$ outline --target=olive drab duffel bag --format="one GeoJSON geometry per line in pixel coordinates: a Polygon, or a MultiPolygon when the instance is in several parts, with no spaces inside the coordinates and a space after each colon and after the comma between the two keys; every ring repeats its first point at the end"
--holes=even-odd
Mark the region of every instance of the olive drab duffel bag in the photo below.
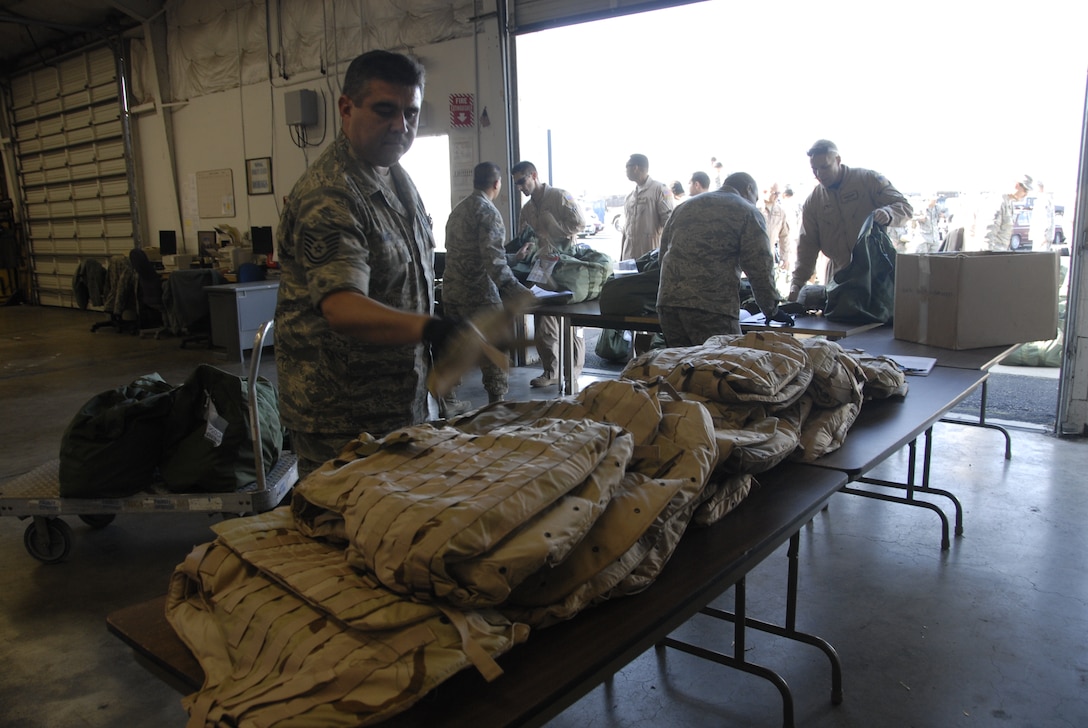
{"type": "Polygon", "coordinates": [[[173,407],[174,388],[156,373],[142,376],[128,385],[98,394],[83,405],[68,425],[61,439],[59,466],[59,492],[62,497],[84,498],[101,497],[124,497],[145,489],[154,482],[156,471],[163,449],[166,422],[173,407]]]}
{"type": "MultiPolygon", "coordinates": [[[[250,435],[248,380],[202,363],[178,389],[168,424],[166,445],[160,473],[168,488],[175,492],[228,492],[243,488],[256,480],[255,457],[250,435]]],[[[261,377],[256,384],[257,408],[260,425],[263,461],[268,469],[279,459],[282,450],[284,431],[280,423],[276,391],[271,382],[261,377]]]]}

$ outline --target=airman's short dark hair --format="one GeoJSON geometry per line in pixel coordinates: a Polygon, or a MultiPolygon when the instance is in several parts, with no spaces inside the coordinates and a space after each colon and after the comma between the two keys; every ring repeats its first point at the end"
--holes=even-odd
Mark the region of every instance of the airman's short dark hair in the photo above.
{"type": "Polygon", "coordinates": [[[359,102],[368,82],[376,79],[392,84],[413,87],[418,87],[422,91],[425,84],[425,69],[419,62],[405,55],[382,50],[373,50],[356,57],[351,63],[345,75],[342,93],[354,103],[359,102]]]}

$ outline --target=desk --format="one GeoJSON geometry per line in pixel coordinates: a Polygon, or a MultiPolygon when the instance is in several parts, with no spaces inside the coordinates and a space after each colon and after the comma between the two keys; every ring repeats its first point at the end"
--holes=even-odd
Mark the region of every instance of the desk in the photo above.
{"type": "MultiPolygon", "coordinates": [[[[1017,348],[1019,344],[973,349],[953,350],[894,339],[893,327],[889,324],[863,332],[850,340],[848,348],[859,348],[871,354],[886,355],[893,358],[898,355],[936,358],[938,367],[969,369],[987,372],[1017,348]]],[[[986,422],[987,394],[987,383],[984,379],[980,395],[979,417],[977,422],[952,419],[946,420],[951,423],[987,428],[1001,432],[1005,439],[1005,459],[1011,459],[1011,436],[1005,428],[986,422]]]]}
{"type": "MultiPolygon", "coordinates": [[[[533,310],[534,314],[557,317],[561,319],[560,359],[562,363],[564,387],[560,391],[569,394],[577,392],[577,382],[572,375],[574,371],[572,329],[577,326],[661,333],[660,321],[656,315],[640,315],[602,314],[598,299],[574,304],[541,306],[533,310]]],[[[821,335],[833,340],[851,336],[879,327],[879,323],[853,323],[835,322],[818,315],[804,315],[795,317],[795,326],[789,328],[764,324],[741,323],[743,332],[772,330],[794,334],[821,335]]]]}
{"type": "Polygon", "coordinates": [[[907,495],[897,496],[846,486],[842,491],[857,495],[926,508],[937,513],[942,521],[942,551],[950,547],[948,517],[938,506],[932,503],[915,499],[915,494],[924,493],[948,498],[955,506],[955,535],[963,534],[962,505],[950,491],[930,487],[930,468],[932,448],[932,426],[983,383],[989,375],[979,370],[937,367],[926,377],[908,377],[910,387],[906,397],[865,402],[841,448],[810,463],[817,467],[833,468],[846,474],[850,481],[905,490],[907,495]],[[907,479],[904,483],[868,478],[863,476],[905,445],[909,446],[907,479]],[[916,485],[916,442],[919,435],[924,435],[923,470],[920,484],[916,485]]]}
{"type": "MultiPolygon", "coordinates": [[[[229,357],[239,359],[244,365],[244,351],[252,349],[256,333],[261,324],[274,319],[279,285],[278,281],[259,281],[244,283],[233,283],[206,287],[211,318],[212,345],[226,347],[229,357]]],[[[266,346],[274,343],[271,333],[266,339],[266,346]]]]}
{"type": "MultiPolygon", "coordinates": [[[[505,673],[490,685],[473,669],[456,674],[406,712],[381,725],[400,727],[429,725],[458,728],[496,728],[502,726],[541,726],[649,648],[662,643],[771,680],[783,696],[783,725],[793,726],[793,702],[788,687],[775,672],[747,661],[744,649],[745,627],[801,641],[821,649],[829,658],[832,674],[831,703],[842,702],[841,667],[834,649],[820,638],[795,630],[799,531],[847,481],[842,472],[797,464],[784,464],[758,477],[762,485],[714,527],[688,530],[657,582],[638,595],[616,599],[586,610],[571,620],[544,630],[498,659],[505,673]],[[787,540],[788,593],[784,625],[774,625],[745,617],[744,576],[787,540]],[[699,612],[734,622],[734,655],[726,655],[666,639],[672,631],[699,612]],[[735,614],[703,609],[712,601],[736,584],[735,614]]],[[[107,628],[189,690],[195,690],[204,680],[198,664],[164,619],[164,597],[116,611],[107,617],[107,628]]]]}

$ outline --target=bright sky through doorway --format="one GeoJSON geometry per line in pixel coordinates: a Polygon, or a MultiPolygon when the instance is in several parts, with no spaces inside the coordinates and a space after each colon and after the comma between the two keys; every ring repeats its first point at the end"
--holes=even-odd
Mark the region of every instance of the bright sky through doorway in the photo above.
{"type": "Polygon", "coordinates": [[[883,171],[904,193],[944,190],[1005,192],[1021,173],[1044,179],[1059,203],[1072,204],[1083,119],[1088,47],[1081,38],[1088,23],[1088,4],[1053,0],[976,2],[923,0],[897,5],[841,0],[816,3],[787,0],[775,4],[710,1],[517,37],[517,53],[522,157],[547,167],[547,133],[551,129],[554,183],[590,199],[628,191],[623,164],[633,151],[648,154],[654,179],[687,181],[694,170],[710,171],[711,155],[722,161],[726,171],[749,171],[761,184],[775,180],[806,190],[814,184],[805,151],[816,138],[830,138],[839,145],[844,163],[883,171]]]}

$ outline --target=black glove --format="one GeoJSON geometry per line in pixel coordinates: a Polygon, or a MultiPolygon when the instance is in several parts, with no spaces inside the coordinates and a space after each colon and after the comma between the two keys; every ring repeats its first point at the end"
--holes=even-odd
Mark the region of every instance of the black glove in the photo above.
{"type": "Polygon", "coordinates": [[[788,314],[797,315],[804,314],[807,310],[805,306],[798,302],[789,302],[780,304],[779,311],[788,314]]]}
{"type": "Polygon", "coordinates": [[[441,354],[458,331],[466,327],[467,323],[455,318],[448,318],[432,317],[424,325],[422,336],[422,342],[430,347],[432,359],[438,359],[441,354]]]}
{"type": "Polygon", "coordinates": [[[768,319],[768,324],[777,324],[784,327],[793,327],[795,324],[794,320],[791,315],[779,309],[776,314],[768,319]]]}

